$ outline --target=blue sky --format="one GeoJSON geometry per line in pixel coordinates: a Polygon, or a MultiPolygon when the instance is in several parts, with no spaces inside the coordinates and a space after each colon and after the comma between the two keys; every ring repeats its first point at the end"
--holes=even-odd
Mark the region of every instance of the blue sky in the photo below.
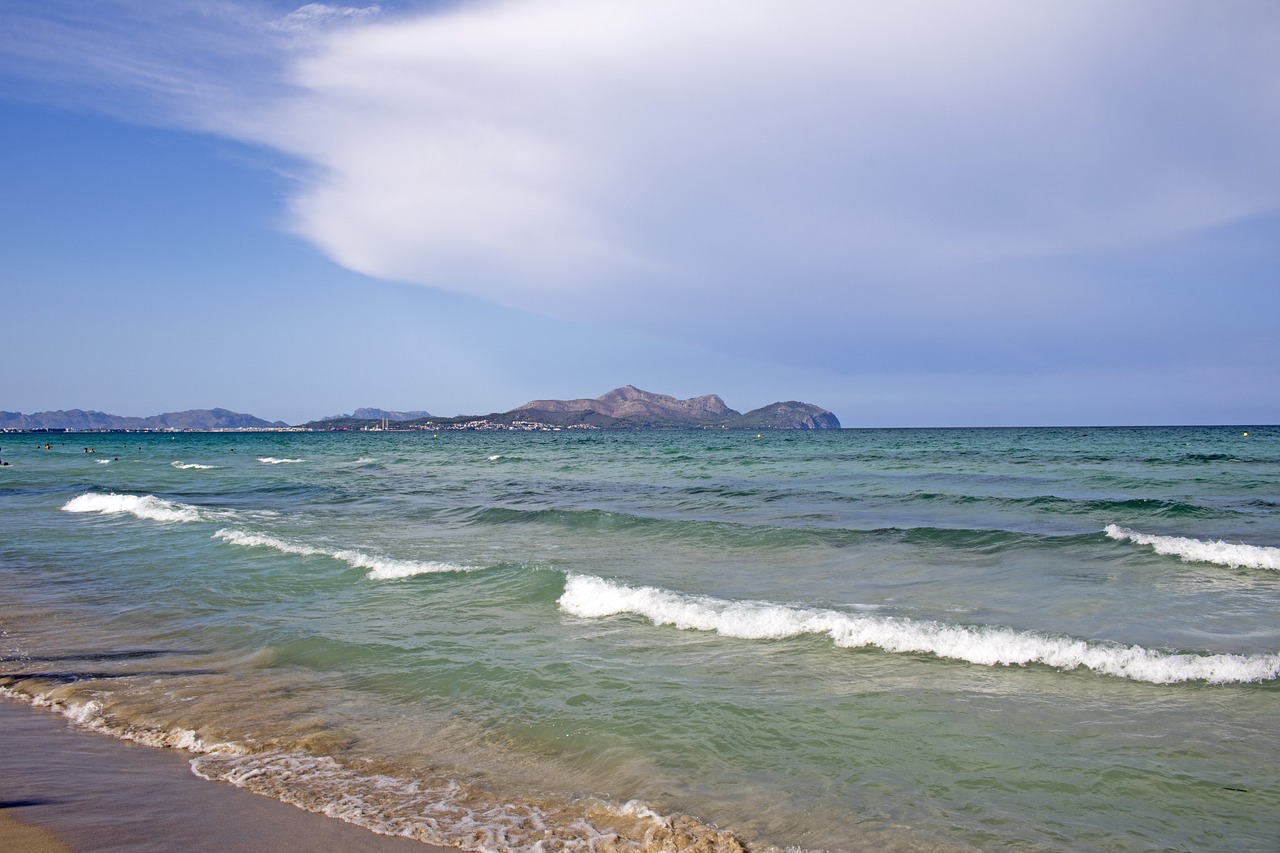
{"type": "Polygon", "coordinates": [[[785,398],[826,405],[848,426],[1280,423],[1280,7],[1273,2],[860,2],[856,0],[533,0],[311,4],[234,0],[47,0],[0,7],[0,308],[7,319],[0,361],[0,408],[27,412],[76,407],[133,415],[218,406],[293,422],[368,406],[452,414],[506,410],[533,398],[593,396],[625,383],[682,397],[716,392],[741,411],[785,398]]]}

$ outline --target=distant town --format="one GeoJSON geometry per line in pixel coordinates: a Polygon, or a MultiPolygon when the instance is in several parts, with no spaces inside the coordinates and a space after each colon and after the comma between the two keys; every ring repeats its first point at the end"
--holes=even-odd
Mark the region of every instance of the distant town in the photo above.
{"type": "Polygon", "coordinates": [[[416,431],[426,431],[430,432],[452,430],[483,431],[515,431],[519,432],[577,430],[597,430],[603,427],[585,423],[577,423],[561,426],[533,421],[516,420],[509,422],[497,421],[481,418],[458,423],[452,420],[441,422],[423,421],[398,422],[385,419],[380,423],[359,425],[355,427],[341,426],[332,426],[325,428],[319,428],[312,426],[282,428],[282,431],[348,431],[352,429],[368,432],[397,431],[401,432],[416,431]]]}

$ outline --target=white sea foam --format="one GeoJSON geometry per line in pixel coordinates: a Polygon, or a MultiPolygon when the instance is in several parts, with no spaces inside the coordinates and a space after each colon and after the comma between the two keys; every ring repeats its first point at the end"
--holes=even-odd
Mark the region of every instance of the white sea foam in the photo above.
{"type": "Polygon", "coordinates": [[[297,458],[260,457],[257,461],[267,464],[301,463],[306,461],[305,459],[297,458]]]}
{"type": "Polygon", "coordinates": [[[1193,538],[1144,534],[1110,523],[1104,530],[1106,535],[1116,540],[1151,546],[1155,552],[1162,555],[1179,557],[1185,562],[1202,562],[1238,568],[1256,568],[1280,571],[1280,548],[1230,543],[1222,541],[1206,541],[1193,538]]]}
{"type": "Polygon", "coordinates": [[[458,847],[466,850],[541,853],[556,849],[568,853],[663,853],[683,849],[719,853],[744,853],[736,837],[684,815],[663,816],[636,800],[620,805],[588,796],[571,802],[495,800],[491,794],[462,780],[420,772],[409,778],[352,769],[329,756],[266,751],[243,756],[206,754],[191,760],[192,771],[201,778],[223,781],[387,835],[407,837],[439,846],[458,847]]]}
{"type": "Polygon", "coordinates": [[[104,709],[103,704],[97,700],[80,701],[41,692],[31,693],[11,688],[0,687],[0,696],[26,701],[35,707],[48,709],[64,716],[76,725],[121,739],[152,747],[182,749],[193,753],[228,756],[241,755],[248,751],[242,746],[231,742],[210,741],[203,738],[194,730],[182,728],[166,729],[133,725],[117,719],[104,709]]]}
{"type": "Polygon", "coordinates": [[[99,464],[110,464],[112,460],[102,459],[97,459],[99,460],[94,460],[99,464]]]}
{"type": "Polygon", "coordinates": [[[204,470],[219,468],[220,466],[200,464],[198,463],[186,463],[179,461],[173,461],[170,466],[178,469],[187,470],[191,469],[204,470]]]}
{"type": "Polygon", "coordinates": [[[779,639],[804,635],[827,635],[838,648],[876,647],[892,653],[921,653],[988,666],[1041,664],[1064,670],[1083,667],[1108,675],[1161,684],[1189,681],[1228,683],[1267,681],[1280,677],[1280,654],[1249,655],[1172,653],[1017,630],[999,626],[968,626],[748,601],[738,602],[682,594],[654,587],[632,587],[595,577],[569,574],[559,605],[565,613],[589,619],[627,613],[646,618],[656,625],[713,632],[723,636],[746,639],[779,639]]]}
{"type": "Polygon", "coordinates": [[[195,507],[162,499],[151,495],[140,496],[109,493],[86,493],[70,500],[61,508],[65,511],[79,513],[95,512],[103,515],[126,514],[142,519],[165,522],[192,522],[201,520],[201,512],[195,507]]]}
{"type": "Polygon", "coordinates": [[[408,778],[353,769],[326,755],[251,748],[247,744],[209,740],[192,729],[148,727],[114,717],[99,700],[82,701],[0,687],[0,697],[18,700],[62,714],[78,726],[143,745],[193,752],[189,765],[195,775],[208,780],[222,781],[387,835],[407,837],[432,844],[474,850],[505,850],[514,853],[546,853],[546,837],[554,835],[557,849],[572,853],[662,853],[675,849],[696,849],[712,853],[742,853],[743,848],[732,835],[682,815],[662,815],[636,800],[621,805],[589,797],[561,804],[553,801],[496,801],[486,791],[445,775],[417,774],[408,778]]]}
{"type": "Polygon", "coordinates": [[[268,548],[284,553],[305,556],[324,556],[344,562],[353,567],[368,570],[367,577],[372,580],[386,580],[399,579],[424,574],[473,571],[475,568],[434,561],[403,560],[371,555],[353,549],[329,549],[293,542],[268,535],[225,528],[215,532],[213,536],[229,543],[246,547],[268,548]]]}

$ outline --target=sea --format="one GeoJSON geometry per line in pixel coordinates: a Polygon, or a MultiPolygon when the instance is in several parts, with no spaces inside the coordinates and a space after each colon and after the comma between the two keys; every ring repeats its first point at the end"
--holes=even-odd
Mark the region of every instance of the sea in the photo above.
{"type": "Polygon", "coordinates": [[[475,851],[1270,851],[1280,850],[1280,426],[703,431],[117,433],[0,436],[0,666],[0,691],[106,735],[187,752],[193,772],[382,832],[475,851]]]}

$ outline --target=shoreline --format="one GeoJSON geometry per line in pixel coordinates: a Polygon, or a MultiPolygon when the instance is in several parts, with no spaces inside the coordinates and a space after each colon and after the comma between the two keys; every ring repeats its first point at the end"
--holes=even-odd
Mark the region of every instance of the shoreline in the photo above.
{"type": "Polygon", "coordinates": [[[313,851],[351,851],[355,853],[457,853],[452,850],[401,837],[383,836],[345,822],[226,784],[203,780],[192,773],[185,752],[135,744],[80,729],[60,715],[8,698],[0,698],[0,848],[47,853],[102,851],[213,853],[270,849],[282,853],[313,851]]]}

